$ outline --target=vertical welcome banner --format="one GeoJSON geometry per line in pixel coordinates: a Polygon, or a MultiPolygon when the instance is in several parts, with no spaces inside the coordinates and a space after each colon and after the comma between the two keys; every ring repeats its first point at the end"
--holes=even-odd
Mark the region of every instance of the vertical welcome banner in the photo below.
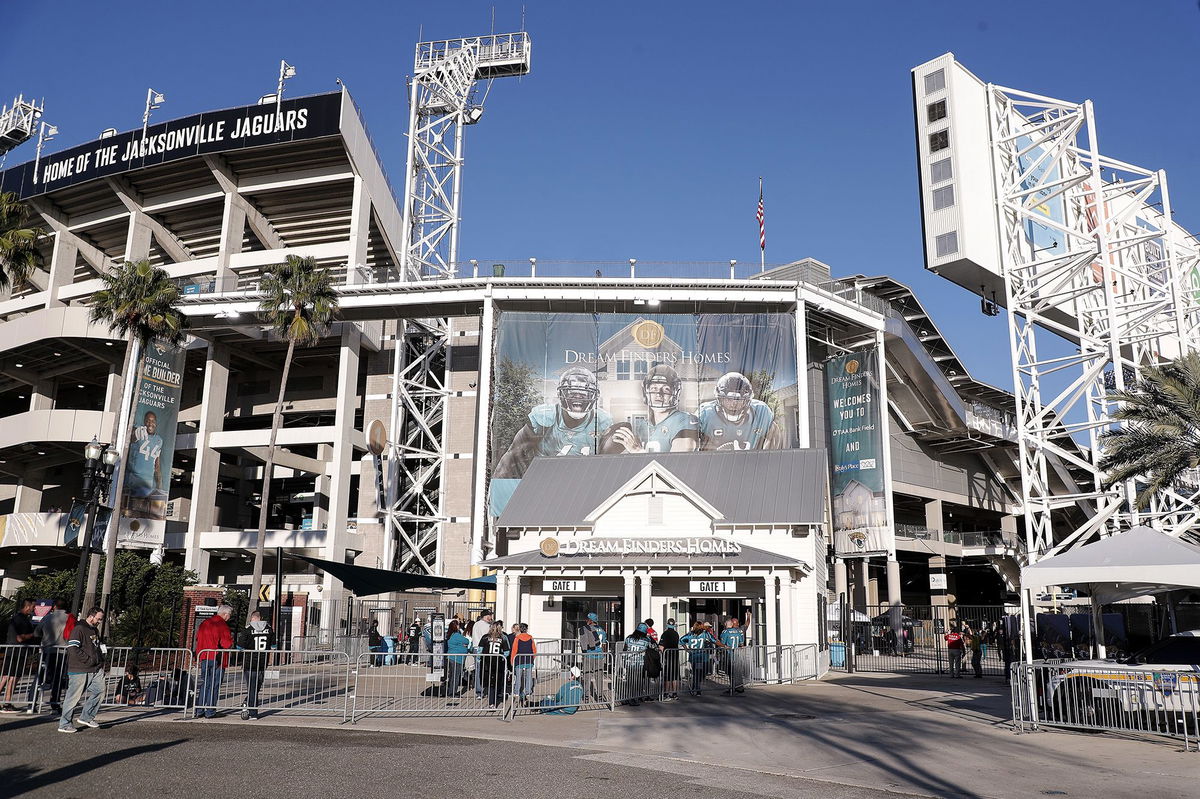
{"type": "Polygon", "coordinates": [[[883,452],[884,442],[880,402],[878,353],[873,349],[832,358],[825,366],[829,425],[835,553],[844,556],[887,553],[889,537],[883,452]]]}
{"type": "Polygon", "coordinates": [[[128,546],[161,547],[165,542],[165,524],[185,356],[184,350],[170,345],[153,342],[146,347],[140,363],[136,385],[132,435],[125,462],[124,492],[118,542],[128,546]]]}

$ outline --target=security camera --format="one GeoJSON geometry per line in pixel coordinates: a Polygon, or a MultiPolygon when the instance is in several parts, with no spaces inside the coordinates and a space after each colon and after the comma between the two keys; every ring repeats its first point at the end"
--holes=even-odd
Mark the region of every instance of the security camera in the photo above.
{"type": "Polygon", "coordinates": [[[477,387],[477,383],[473,381],[472,381],[468,383],[469,388],[473,389],[477,387]]]}

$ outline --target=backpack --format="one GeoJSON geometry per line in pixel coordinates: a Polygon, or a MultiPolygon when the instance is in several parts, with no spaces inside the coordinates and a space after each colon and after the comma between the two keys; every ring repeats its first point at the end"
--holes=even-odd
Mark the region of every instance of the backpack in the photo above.
{"type": "Polygon", "coordinates": [[[645,674],[648,678],[655,679],[661,674],[662,668],[661,656],[657,647],[651,647],[645,650],[643,669],[645,674]]]}

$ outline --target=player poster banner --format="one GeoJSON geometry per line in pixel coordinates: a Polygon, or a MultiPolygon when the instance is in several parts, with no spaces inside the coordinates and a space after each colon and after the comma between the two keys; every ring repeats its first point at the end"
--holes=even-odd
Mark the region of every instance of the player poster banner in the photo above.
{"type": "Polygon", "coordinates": [[[788,314],[592,314],[512,312],[500,316],[495,344],[491,419],[489,507],[492,516],[498,518],[533,458],[574,455],[792,448],[798,446],[795,320],[788,314]]]}
{"type": "Polygon", "coordinates": [[[152,341],[146,348],[141,359],[136,385],[132,435],[126,460],[118,542],[128,546],[162,547],[165,539],[165,522],[182,382],[185,363],[185,350],[152,341]]]}
{"type": "Polygon", "coordinates": [[[883,452],[884,440],[880,404],[878,354],[872,349],[833,358],[825,366],[829,425],[835,553],[841,556],[869,555],[888,552],[889,532],[883,452]]]}

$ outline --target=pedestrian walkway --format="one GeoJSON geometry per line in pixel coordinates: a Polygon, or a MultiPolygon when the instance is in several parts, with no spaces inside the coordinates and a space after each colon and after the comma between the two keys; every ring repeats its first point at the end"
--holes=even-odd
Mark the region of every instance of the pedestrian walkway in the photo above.
{"type": "MultiPolygon", "coordinates": [[[[745,694],[716,696],[705,702],[648,703],[610,713],[582,713],[566,717],[533,716],[509,724],[498,718],[367,718],[354,725],[360,729],[511,741],[578,749],[586,759],[675,773],[709,766],[826,781],[838,784],[939,796],[1030,797],[1064,789],[1070,796],[1143,797],[1191,796],[1200,773],[1200,758],[1174,743],[1055,732],[1018,735],[1011,731],[1008,687],[998,677],[948,684],[938,677],[852,674],[792,685],[761,687],[745,694]]],[[[331,736],[351,726],[334,720],[268,716],[255,723],[328,728],[331,736]]],[[[181,725],[241,723],[234,714],[214,721],[179,721],[181,725]]]]}

